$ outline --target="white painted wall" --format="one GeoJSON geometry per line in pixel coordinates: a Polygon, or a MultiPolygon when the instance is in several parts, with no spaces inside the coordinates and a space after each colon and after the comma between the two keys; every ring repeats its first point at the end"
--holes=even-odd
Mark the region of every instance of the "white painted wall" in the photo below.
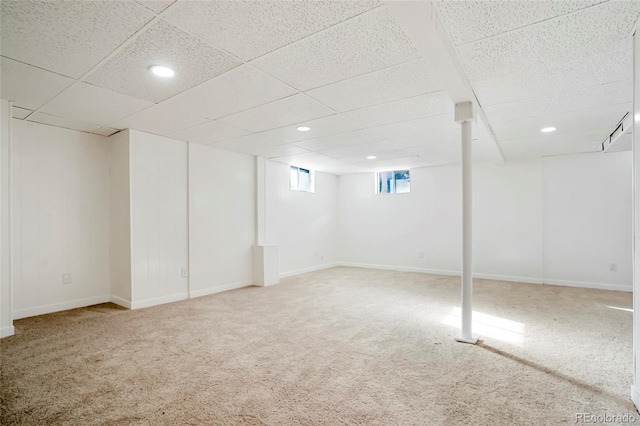
{"type": "Polygon", "coordinates": [[[255,224],[254,158],[250,156],[195,144],[189,144],[189,251],[190,273],[190,295],[195,297],[250,285],[252,281],[251,248],[254,242],[255,224]]]}
{"type": "Polygon", "coordinates": [[[130,175],[131,209],[132,308],[139,308],[188,298],[188,277],[182,277],[182,269],[188,267],[187,168],[187,143],[134,130],[130,130],[130,175]]]}
{"type": "Polygon", "coordinates": [[[543,159],[544,249],[544,262],[545,282],[554,284],[590,286],[595,285],[631,290],[632,278],[632,188],[632,156],[630,152],[549,157],[543,159]],[[610,262],[617,264],[617,271],[612,273],[609,269],[610,262]]]}
{"type": "MultiPolygon", "coordinates": [[[[631,290],[631,154],[625,152],[610,154],[589,154],[517,161],[501,166],[485,163],[474,164],[474,276],[507,280],[631,290]],[[608,262],[617,262],[618,272],[609,272],[608,262]]],[[[451,274],[458,274],[461,266],[461,166],[412,169],[412,189],[410,194],[374,194],[373,174],[344,175],[339,178],[340,258],[347,264],[451,274]]]]}
{"type": "Polygon", "coordinates": [[[339,261],[337,225],[338,209],[338,178],[334,175],[322,173],[315,173],[315,194],[289,190],[289,166],[278,162],[266,161],[266,244],[278,246],[280,276],[285,276],[304,271],[308,271],[332,265],[339,261]]]}
{"type": "Polygon", "coordinates": [[[14,319],[109,301],[109,204],[108,145],[105,137],[13,119],[12,158],[12,260],[14,319]],[[72,284],[63,284],[62,273],[72,273],[72,284]]]}
{"type": "MultiPolygon", "coordinates": [[[[461,267],[461,166],[432,167],[411,170],[411,192],[406,194],[375,194],[373,173],[340,176],[340,211],[341,259],[349,264],[376,265],[449,274],[458,274],[461,267]]],[[[533,281],[541,279],[542,246],[540,193],[541,183],[539,162],[532,161],[512,165],[500,166],[484,163],[474,165],[474,270],[477,276],[501,276],[516,280],[533,281]]]]}
{"type": "Polygon", "coordinates": [[[131,229],[130,224],[131,216],[130,211],[131,207],[130,198],[130,133],[128,129],[108,138],[109,144],[110,189],[110,265],[111,301],[127,308],[131,308],[132,297],[131,278],[131,240],[130,235],[131,229]]]}
{"type": "Polygon", "coordinates": [[[8,100],[0,100],[0,338],[9,336],[14,334],[14,330],[12,316],[12,288],[10,276],[10,203],[9,170],[11,127],[11,106],[8,100]]]}

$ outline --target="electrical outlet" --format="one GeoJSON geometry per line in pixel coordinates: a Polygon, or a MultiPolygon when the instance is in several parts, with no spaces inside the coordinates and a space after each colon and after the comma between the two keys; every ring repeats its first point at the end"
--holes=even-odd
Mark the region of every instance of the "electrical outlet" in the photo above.
{"type": "Polygon", "coordinates": [[[182,277],[184,277],[184,278],[188,277],[188,269],[186,268],[182,268],[181,273],[182,277]]]}
{"type": "Polygon", "coordinates": [[[615,263],[610,263],[609,267],[609,271],[614,272],[618,271],[617,270],[617,264],[615,263]]]}
{"type": "Polygon", "coordinates": [[[423,253],[422,251],[418,253],[418,257],[419,259],[423,259],[424,257],[424,251],[423,253]]]}
{"type": "Polygon", "coordinates": [[[71,273],[63,273],[62,278],[63,284],[71,284],[72,282],[72,277],[71,273]]]}

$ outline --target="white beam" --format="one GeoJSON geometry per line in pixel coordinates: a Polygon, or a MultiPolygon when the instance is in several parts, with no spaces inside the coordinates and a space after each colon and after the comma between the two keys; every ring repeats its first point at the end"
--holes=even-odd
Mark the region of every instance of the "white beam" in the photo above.
{"type": "Polygon", "coordinates": [[[445,90],[454,104],[466,102],[471,102],[478,119],[476,130],[478,142],[482,147],[484,153],[496,164],[504,164],[504,157],[501,149],[489,125],[446,32],[438,17],[437,12],[432,2],[422,1],[384,1],[387,8],[419,51],[436,73],[445,90]]]}

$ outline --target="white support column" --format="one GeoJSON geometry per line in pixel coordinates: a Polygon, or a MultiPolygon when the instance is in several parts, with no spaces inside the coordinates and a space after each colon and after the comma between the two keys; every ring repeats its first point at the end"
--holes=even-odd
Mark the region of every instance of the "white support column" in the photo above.
{"type": "Polygon", "coordinates": [[[266,193],[267,179],[267,167],[265,158],[256,156],[254,165],[255,175],[255,244],[252,249],[253,277],[253,285],[265,286],[279,283],[279,270],[278,247],[274,245],[268,245],[266,240],[267,216],[268,201],[266,193]]]}
{"type": "Polygon", "coordinates": [[[640,30],[640,20],[638,20],[633,31],[633,115],[632,141],[633,165],[633,237],[633,335],[633,356],[634,364],[633,383],[631,387],[631,396],[637,410],[640,410],[640,30]]]}
{"type": "Polygon", "coordinates": [[[459,342],[475,344],[478,338],[472,334],[472,303],[473,285],[472,240],[472,138],[472,123],[474,119],[473,107],[471,102],[455,104],[455,121],[461,123],[462,151],[462,217],[463,239],[462,277],[461,335],[455,339],[459,342]]]}

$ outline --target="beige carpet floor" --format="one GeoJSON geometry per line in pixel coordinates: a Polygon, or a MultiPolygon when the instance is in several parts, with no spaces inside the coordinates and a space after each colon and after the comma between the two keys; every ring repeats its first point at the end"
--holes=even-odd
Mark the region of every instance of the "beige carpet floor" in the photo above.
{"type": "Polygon", "coordinates": [[[81,425],[104,424],[167,425],[341,425],[574,424],[576,413],[611,414],[631,413],[640,419],[628,396],[632,377],[632,295],[628,293],[480,280],[475,281],[475,311],[482,337],[478,346],[455,343],[460,278],[351,268],[336,268],[285,279],[277,286],[262,288],[253,287],[131,312],[108,304],[15,321],[17,335],[1,340],[1,425],[81,425]]]}

